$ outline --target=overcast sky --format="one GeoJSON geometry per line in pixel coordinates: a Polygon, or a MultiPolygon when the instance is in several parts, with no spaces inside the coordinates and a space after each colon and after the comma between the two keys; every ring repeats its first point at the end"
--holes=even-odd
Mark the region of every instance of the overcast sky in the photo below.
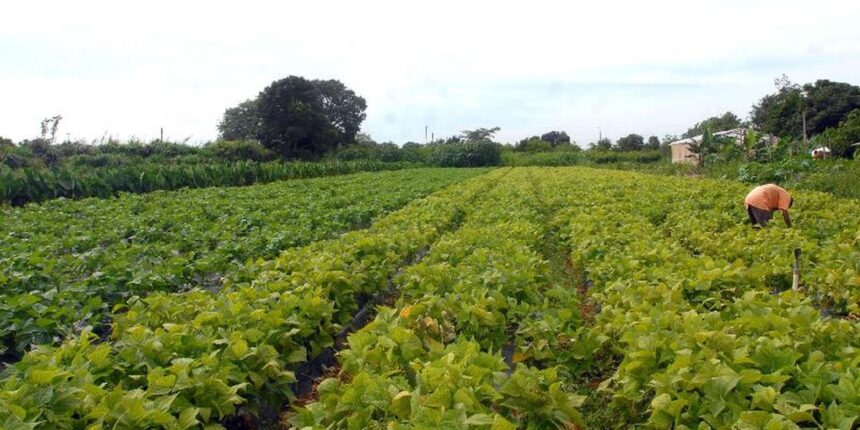
{"type": "Polygon", "coordinates": [[[339,80],[368,100],[368,111],[363,127],[376,141],[423,142],[425,124],[439,138],[470,128],[500,126],[499,141],[507,142],[554,129],[567,131],[581,146],[596,140],[599,132],[614,139],[632,132],[647,135],[679,134],[698,120],[730,110],[745,118],[756,99],[773,90],[773,79],[784,73],[800,84],[821,78],[860,84],[860,1],[607,1],[592,2],[498,1],[346,1],[246,2],[148,1],[20,1],[4,3],[0,31],[0,135],[17,140],[38,136],[40,119],[58,114],[63,116],[58,137],[91,140],[106,137],[151,139],[164,127],[166,138],[200,143],[217,137],[216,124],[226,108],[253,97],[271,81],[291,75],[339,80]]]}

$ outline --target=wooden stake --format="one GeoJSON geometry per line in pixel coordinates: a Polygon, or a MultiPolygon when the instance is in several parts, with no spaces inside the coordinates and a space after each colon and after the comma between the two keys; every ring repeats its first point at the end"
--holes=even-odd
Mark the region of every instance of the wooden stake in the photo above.
{"type": "Polygon", "coordinates": [[[795,292],[799,290],[800,270],[800,262],[801,248],[794,248],[794,258],[793,273],[792,288],[795,292]]]}

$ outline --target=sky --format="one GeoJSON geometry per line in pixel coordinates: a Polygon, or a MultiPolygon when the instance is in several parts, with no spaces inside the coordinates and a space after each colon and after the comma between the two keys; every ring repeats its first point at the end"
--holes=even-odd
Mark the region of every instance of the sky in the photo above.
{"type": "Polygon", "coordinates": [[[511,142],[552,130],[565,130],[582,147],[602,136],[614,139],[630,133],[649,135],[681,134],[696,122],[729,110],[744,118],[757,100],[774,89],[774,79],[784,74],[798,84],[823,79],[860,84],[860,1],[613,1],[389,1],[153,1],[71,1],[6,2],[0,27],[0,135],[15,140],[38,137],[41,119],[62,114],[57,138],[90,141],[108,138],[150,140],[158,137],[162,127],[166,139],[199,143],[217,138],[216,126],[225,109],[253,97],[273,81],[293,74],[312,79],[338,79],[368,101],[367,118],[361,128],[376,141],[425,142],[425,126],[437,137],[448,137],[466,129],[498,126],[497,141],[511,142]]]}

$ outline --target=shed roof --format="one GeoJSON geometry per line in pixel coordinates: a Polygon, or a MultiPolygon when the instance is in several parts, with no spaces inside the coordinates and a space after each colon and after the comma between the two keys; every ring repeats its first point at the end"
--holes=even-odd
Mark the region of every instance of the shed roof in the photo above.
{"type": "MultiPolygon", "coordinates": [[[[714,137],[730,137],[741,138],[745,134],[746,130],[745,128],[737,128],[714,133],[714,137]]],[[[699,142],[703,139],[703,135],[699,135],[688,138],[680,139],[670,143],[669,146],[683,145],[687,145],[695,142],[699,142]]]]}

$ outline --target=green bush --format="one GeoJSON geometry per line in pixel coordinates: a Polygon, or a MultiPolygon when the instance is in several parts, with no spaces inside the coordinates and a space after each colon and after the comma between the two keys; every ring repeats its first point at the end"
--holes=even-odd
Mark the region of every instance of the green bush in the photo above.
{"type": "Polygon", "coordinates": [[[552,151],[553,147],[552,143],[542,140],[538,138],[531,138],[519,142],[515,148],[517,151],[532,152],[545,152],[552,151]]]}
{"type": "Polygon", "coordinates": [[[814,144],[829,147],[833,155],[838,157],[851,158],[856,152],[856,148],[854,144],[860,142],[860,109],[855,109],[847,115],[844,121],[842,121],[838,127],[830,128],[812,140],[814,144]]]}
{"type": "Polygon", "coordinates": [[[383,143],[378,146],[377,152],[378,156],[377,160],[385,162],[417,162],[422,161],[419,155],[416,151],[402,148],[392,143],[383,143]]]}
{"type": "Polygon", "coordinates": [[[501,164],[501,146],[497,143],[485,140],[476,142],[456,142],[434,145],[427,161],[429,164],[444,167],[470,167],[493,166],[501,164]]]}
{"type": "Polygon", "coordinates": [[[583,152],[586,161],[596,164],[606,164],[623,162],[642,163],[651,163],[659,161],[665,157],[661,154],[659,150],[625,151],[588,150],[583,152]]]}
{"type": "Polygon", "coordinates": [[[521,152],[506,150],[502,152],[502,164],[508,166],[566,166],[583,164],[584,160],[582,152],[564,151],[538,152],[521,152]]]}
{"type": "Polygon", "coordinates": [[[419,162],[423,161],[418,149],[412,147],[408,148],[402,148],[391,142],[379,144],[355,144],[342,147],[330,154],[328,158],[342,161],[369,160],[387,162],[419,162]]]}
{"type": "Polygon", "coordinates": [[[261,162],[262,161],[269,161],[275,158],[275,154],[256,142],[244,140],[242,141],[218,141],[207,145],[203,148],[214,158],[227,161],[236,161],[249,160],[261,162]]]}
{"type": "Polygon", "coordinates": [[[343,161],[366,160],[375,158],[374,147],[370,145],[358,144],[349,145],[339,148],[328,157],[338,160],[343,161]]]}

